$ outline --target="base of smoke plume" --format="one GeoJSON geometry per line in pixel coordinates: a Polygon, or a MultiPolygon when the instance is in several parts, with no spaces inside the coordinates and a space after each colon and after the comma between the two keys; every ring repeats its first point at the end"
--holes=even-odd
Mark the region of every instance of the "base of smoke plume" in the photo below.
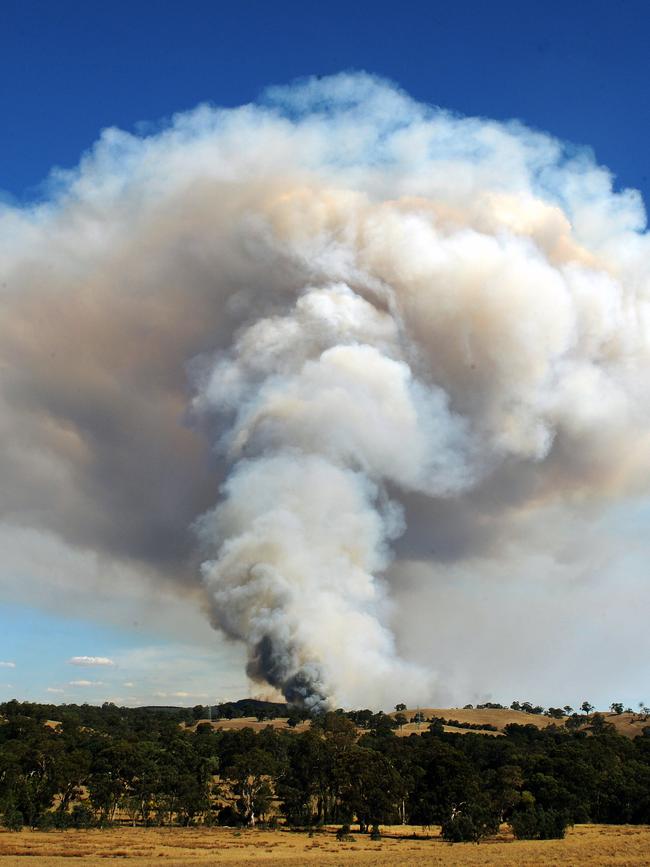
{"type": "Polygon", "coordinates": [[[265,682],[281,691],[289,704],[315,711],[327,711],[330,706],[325,689],[322,675],[317,665],[302,666],[297,672],[293,660],[295,652],[291,646],[282,646],[270,636],[266,635],[257,644],[252,651],[247,667],[247,675],[255,680],[265,682]]]}

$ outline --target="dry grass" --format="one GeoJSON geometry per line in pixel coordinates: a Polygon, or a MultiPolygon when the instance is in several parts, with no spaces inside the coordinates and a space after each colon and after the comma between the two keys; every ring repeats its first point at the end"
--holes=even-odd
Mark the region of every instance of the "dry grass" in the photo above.
{"type": "MultiPolygon", "coordinates": [[[[421,708],[417,709],[408,709],[402,713],[408,720],[419,711],[425,718],[440,717],[477,725],[492,725],[502,731],[506,725],[513,723],[522,725],[531,724],[539,728],[544,728],[554,723],[561,724],[564,720],[555,720],[550,717],[505,709],[472,709],[450,708],[421,708]]],[[[420,727],[425,731],[428,725],[424,723],[420,727]]],[[[390,716],[395,717],[397,712],[392,712],[390,716]]]]}
{"type": "Polygon", "coordinates": [[[558,841],[515,841],[505,830],[495,839],[480,845],[468,844],[449,845],[440,840],[438,828],[429,830],[398,826],[384,829],[382,841],[372,842],[367,835],[352,832],[356,842],[338,843],[332,828],[311,837],[302,832],[219,829],[157,829],[123,828],[104,831],[22,832],[18,833],[0,832],[0,865],[64,865],[73,860],[91,867],[117,861],[143,865],[189,865],[198,864],[251,865],[260,862],[288,867],[303,865],[340,865],[390,867],[394,865],[508,865],[514,867],[533,865],[618,865],[624,867],[650,864],[650,828],[646,826],[612,826],[580,825],[569,831],[566,839],[558,841]]]}
{"type": "MultiPolygon", "coordinates": [[[[409,720],[419,711],[426,718],[439,717],[477,725],[492,725],[502,732],[507,725],[514,723],[521,725],[532,725],[541,729],[551,725],[562,725],[567,718],[555,719],[547,716],[504,709],[418,708],[400,712],[409,720]]],[[[639,736],[645,726],[650,725],[650,721],[645,716],[633,713],[614,714],[603,713],[605,721],[614,725],[619,734],[632,738],[639,736]]],[[[402,736],[428,730],[427,722],[418,725],[410,723],[396,733],[402,736]]],[[[473,730],[445,726],[446,731],[465,732],[473,730]]],[[[481,732],[485,734],[496,733],[488,731],[481,732]]],[[[395,717],[397,712],[392,712],[390,716],[395,717]]],[[[585,717],[586,724],[590,718],[585,717]]]]}
{"type": "Polygon", "coordinates": [[[613,714],[605,714],[605,720],[613,724],[618,732],[618,733],[631,738],[634,738],[642,734],[644,728],[650,725],[650,720],[645,715],[633,713],[624,713],[619,715],[613,714]]]}
{"type": "MultiPolygon", "coordinates": [[[[440,717],[476,725],[491,725],[496,727],[498,731],[483,730],[458,727],[444,726],[444,730],[453,733],[479,733],[498,737],[508,724],[533,725],[540,729],[552,725],[562,725],[566,718],[557,720],[550,717],[505,709],[422,708],[406,710],[402,712],[407,719],[411,718],[419,711],[426,718],[440,717]]],[[[287,718],[281,718],[260,722],[254,717],[229,719],[221,719],[210,722],[206,719],[186,728],[194,731],[199,724],[211,724],[215,730],[239,730],[248,728],[259,732],[269,725],[275,729],[301,733],[309,728],[310,722],[303,722],[292,728],[287,725],[287,718]]],[[[604,713],[605,721],[612,723],[620,734],[632,738],[639,736],[644,728],[650,724],[650,720],[641,715],[624,713],[619,715],[604,713]]],[[[408,736],[414,733],[418,734],[428,730],[428,722],[418,724],[408,723],[395,732],[398,736],[408,736]]],[[[394,717],[397,713],[392,711],[389,715],[394,717]]],[[[585,717],[585,722],[589,721],[589,717],[585,717]]]]}
{"type": "Polygon", "coordinates": [[[288,726],[288,718],[278,718],[259,722],[256,717],[241,717],[243,718],[225,719],[220,719],[212,721],[205,719],[200,720],[190,726],[184,726],[189,730],[195,730],[198,725],[210,724],[214,730],[241,730],[248,727],[254,731],[261,731],[269,726],[275,729],[284,729],[299,733],[304,731],[309,728],[310,723],[306,722],[300,723],[293,728],[288,726]]]}

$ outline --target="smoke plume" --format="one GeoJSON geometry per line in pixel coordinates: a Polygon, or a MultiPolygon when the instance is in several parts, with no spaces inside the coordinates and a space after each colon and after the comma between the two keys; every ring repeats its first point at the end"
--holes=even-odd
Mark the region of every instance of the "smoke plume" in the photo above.
{"type": "Polygon", "coordinates": [[[486,559],[506,565],[515,544],[550,551],[561,532],[542,517],[554,510],[573,515],[649,490],[650,249],[641,199],[634,191],[614,192],[610,175],[587,154],[518,124],[459,117],[415,102],[395,87],[365,75],[342,75],[270,90],[258,104],[227,110],[203,106],[142,137],[108,129],[75,171],[53,173],[45,202],[0,210],[0,521],[55,533],[68,544],[135,567],[163,582],[202,593],[214,626],[247,646],[249,676],[272,685],[296,704],[427,702],[436,692],[432,669],[401,658],[390,623],[399,623],[406,574],[414,601],[436,573],[486,559]]]}

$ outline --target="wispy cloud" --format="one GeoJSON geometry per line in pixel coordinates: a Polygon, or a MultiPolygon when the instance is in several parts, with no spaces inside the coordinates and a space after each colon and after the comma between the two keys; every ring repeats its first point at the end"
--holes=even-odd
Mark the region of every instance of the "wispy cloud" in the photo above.
{"type": "Polygon", "coordinates": [[[69,682],[69,685],[76,687],[94,687],[103,685],[103,681],[94,681],[81,679],[79,680],[74,680],[69,682]]]}
{"type": "Polygon", "coordinates": [[[14,669],[16,666],[15,662],[9,661],[0,661],[0,668],[7,668],[14,669]]]}
{"type": "Polygon", "coordinates": [[[90,656],[75,656],[68,660],[68,664],[79,666],[114,666],[115,662],[111,659],[106,657],[90,656]]]}
{"type": "Polygon", "coordinates": [[[64,690],[60,688],[48,687],[47,686],[46,692],[56,694],[63,694],[64,690]]]}

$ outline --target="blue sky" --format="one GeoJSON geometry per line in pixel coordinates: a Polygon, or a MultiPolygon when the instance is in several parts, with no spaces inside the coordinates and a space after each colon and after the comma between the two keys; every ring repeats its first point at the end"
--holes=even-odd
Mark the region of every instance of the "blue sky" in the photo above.
{"type": "Polygon", "coordinates": [[[70,699],[75,692],[69,681],[98,680],[97,672],[101,672],[102,682],[106,681],[106,671],[113,667],[104,665],[84,666],[70,664],[68,660],[82,656],[110,659],[107,647],[113,655],[118,651],[145,643],[135,634],[127,636],[122,632],[96,623],[58,616],[28,606],[5,603],[3,614],[3,633],[0,639],[0,657],[15,664],[17,669],[3,668],[3,674],[7,682],[20,677],[24,671],[32,672],[25,698],[37,699],[47,693],[48,689],[58,691],[49,693],[53,702],[60,700],[67,693],[70,699]],[[50,653],[43,653],[43,639],[50,637],[50,653]]]}
{"type": "Polygon", "coordinates": [[[609,166],[622,184],[649,192],[647,148],[650,132],[650,103],[647,96],[647,54],[650,14],[643,0],[574,0],[568,3],[559,0],[426,2],[389,3],[385,2],[259,2],[219,3],[196,0],[163,3],[146,0],[87,3],[76,0],[5,0],[0,7],[0,187],[20,196],[43,179],[53,165],[73,166],[103,127],[114,125],[130,129],[206,101],[228,106],[253,100],[265,86],[303,76],[360,68],[394,79],[416,98],[466,114],[504,119],[513,117],[565,139],[593,147],[599,162],[609,166]]]}
{"type": "MultiPolygon", "coordinates": [[[[164,3],[142,0],[91,3],[68,0],[6,0],[0,6],[0,195],[15,203],[41,197],[43,181],[54,166],[72,167],[105,127],[114,126],[134,131],[203,102],[232,107],[255,99],[265,87],[303,77],[359,68],[392,79],[417,99],[464,114],[503,119],[515,118],[564,139],[592,147],[598,160],[615,174],[617,187],[636,187],[650,201],[648,157],[650,110],[647,88],[650,12],[645,2],[530,0],[526,2],[356,2],[243,2],[231,4],[190,0],[164,3]]],[[[7,589],[15,573],[6,577],[0,623],[0,660],[15,665],[0,667],[0,698],[148,701],[187,703],[234,697],[245,688],[245,677],[233,674],[237,652],[231,648],[212,649],[210,632],[188,602],[179,618],[172,602],[163,606],[159,617],[129,618],[103,611],[74,610],[64,582],[57,580],[50,591],[44,589],[42,608],[7,589]],[[114,666],[74,667],[67,661],[76,656],[110,657],[114,666]]],[[[624,700],[635,700],[631,687],[624,700]]],[[[584,696],[566,696],[573,703],[584,696]]]]}

